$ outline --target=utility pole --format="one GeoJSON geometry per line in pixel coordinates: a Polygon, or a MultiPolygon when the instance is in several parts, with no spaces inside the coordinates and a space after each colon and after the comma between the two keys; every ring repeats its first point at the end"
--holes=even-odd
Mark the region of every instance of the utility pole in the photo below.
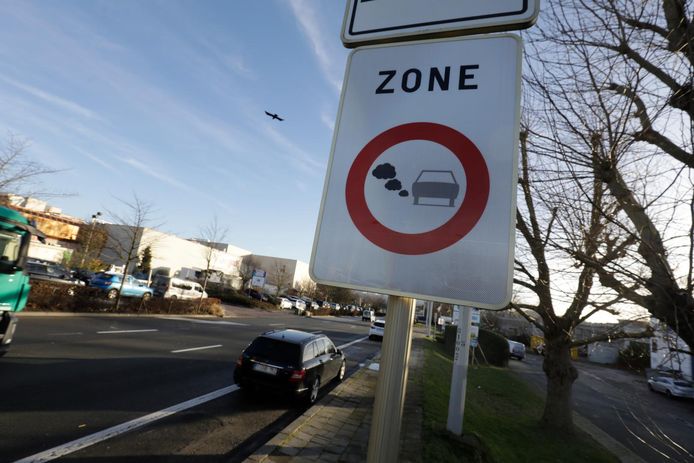
{"type": "Polygon", "coordinates": [[[83,268],[86,256],[88,255],[89,249],[94,231],[95,224],[98,217],[102,215],[101,212],[97,212],[91,216],[91,225],[89,231],[88,238],[85,247],[83,251],[82,256],[80,263],[80,268],[83,268]]]}
{"type": "Polygon", "coordinates": [[[400,434],[406,387],[412,335],[412,319],[415,309],[415,299],[396,296],[389,296],[387,305],[386,326],[384,334],[378,380],[376,390],[367,456],[367,463],[397,463],[400,444],[400,434]]]}

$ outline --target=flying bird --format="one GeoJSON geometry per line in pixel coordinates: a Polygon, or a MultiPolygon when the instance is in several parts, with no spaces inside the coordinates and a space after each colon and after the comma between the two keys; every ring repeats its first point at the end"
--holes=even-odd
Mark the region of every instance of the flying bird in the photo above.
{"type": "Polygon", "coordinates": [[[266,115],[271,117],[274,120],[283,121],[284,119],[280,117],[276,114],[271,113],[267,111],[265,111],[265,113],[266,115]]]}

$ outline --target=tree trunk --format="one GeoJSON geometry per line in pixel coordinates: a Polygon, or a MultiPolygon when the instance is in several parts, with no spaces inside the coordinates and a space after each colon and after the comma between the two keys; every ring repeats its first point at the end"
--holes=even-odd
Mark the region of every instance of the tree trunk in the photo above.
{"type": "Polygon", "coordinates": [[[545,338],[546,342],[543,365],[543,369],[547,378],[547,390],[545,408],[540,423],[543,428],[563,434],[570,434],[574,433],[572,394],[572,387],[579,374],[573,365],[570,356],[570,344],[567,339],[555,340],[545,338]]]}

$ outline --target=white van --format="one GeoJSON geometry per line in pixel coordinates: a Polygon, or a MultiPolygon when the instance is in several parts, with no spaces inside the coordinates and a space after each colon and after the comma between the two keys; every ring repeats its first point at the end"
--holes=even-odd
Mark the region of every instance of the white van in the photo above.
{"type": "Polygon", "coordinates": [[[199,283],[192,281],[175,278],[157,276],[153,284],[155,295],[161,297],[175,299],[199,299],[202,294],[203,299],[208,297],[208,296],[199,283]]]}

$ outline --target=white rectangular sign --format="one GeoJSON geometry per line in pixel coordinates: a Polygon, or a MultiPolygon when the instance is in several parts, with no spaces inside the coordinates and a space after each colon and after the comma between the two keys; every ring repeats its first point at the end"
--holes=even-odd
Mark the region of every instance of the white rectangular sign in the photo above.
{"type": "Polygon", "coordinates": [[[346,47],[355,47],[361,44],[390,42],[421,38],[428,38],[485,33],[504,30],[511,30],[529,27],[535,23],[539,12],[539,0],[496,0],[492,1],[474,0],[348,0],[342,31],[342,40],[346,47]]]}
{"type": "Polygon", "coordinates": [[[317,282],[351,288],[456,304],[495,309],[503,308],[510,301],[514,234],[522,42],[518,36],[507,34],[493,37],[424,42],[361,48],[350,53],[310,264],[311,277],[317,282]]]}

